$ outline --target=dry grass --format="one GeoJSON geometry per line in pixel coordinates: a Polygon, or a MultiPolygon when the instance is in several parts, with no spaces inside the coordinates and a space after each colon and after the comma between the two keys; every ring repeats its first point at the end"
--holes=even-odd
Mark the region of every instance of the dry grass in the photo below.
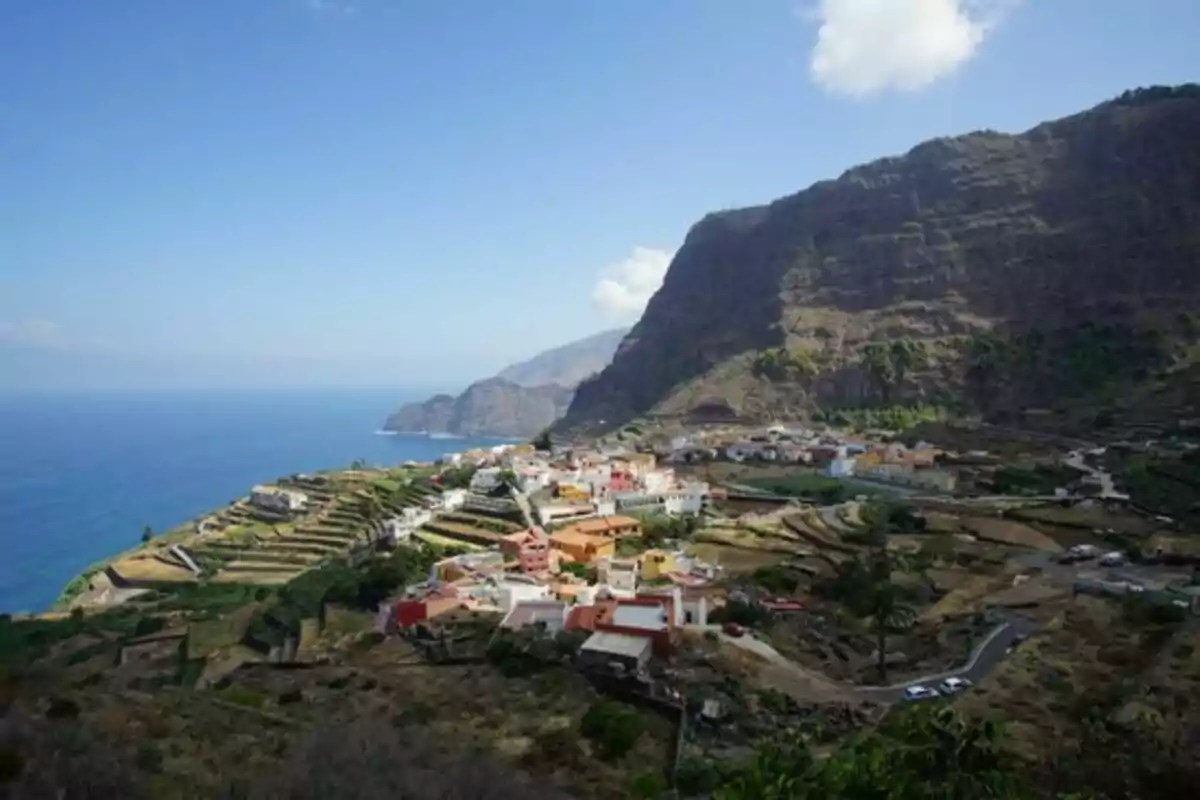
{"type": "Polygon", "coordinates": [[[1063,551],[1063,547],[1047,535],[1025,524],[1006,520],[974,517],[962,520],[963,527],[982,540],[990,542],[1034,549],[1045,552],[1059,553],[1063,551]]]}
{"type": "Polygon", "coordinates": [[[693,542],[687,548],[687,552],[707,562],[720,565],[726,573],[735,574],[752,572],[760,568],[781,563],[789,558],[789,554],[759,549],[752,549],[720,543],[704,542],[693,542]]]}

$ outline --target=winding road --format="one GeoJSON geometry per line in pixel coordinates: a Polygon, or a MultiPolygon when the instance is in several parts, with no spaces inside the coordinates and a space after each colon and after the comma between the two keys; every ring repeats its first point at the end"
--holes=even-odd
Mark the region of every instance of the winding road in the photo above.
{"type": "MultiPolygon", "coordinates": [[[[892,703],[902,700],[906,688],[920,684],[934,684],[950,677],[966,678],[973,682],[982,680],[1003,661],[1017,636],[1026,636],[1038,629],[1035,622],[1019,615],[1004,613],[1004,621],[995,626],[973,650],[965,663],[953,670],[922,676],[887,686],[854,686],[842,684],[841,687],[868,701],[878,703],[892,703]]],[[[799,678],[810,679],[814,671],[797,664],[776,650],[769,644],[749,634],[738,637],[727,636],[718,626],[706,626],[710,630],[716,631],[723,642],[752,653],[782,668],[794,671],[799,678]]]]}

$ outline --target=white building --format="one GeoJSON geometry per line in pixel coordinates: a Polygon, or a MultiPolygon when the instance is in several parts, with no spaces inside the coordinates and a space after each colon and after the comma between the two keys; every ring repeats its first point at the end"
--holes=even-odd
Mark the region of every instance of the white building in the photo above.
{"type": "Polygon", "coordinates": [[[462,460],[462,454],[457,452],[447,453],[442,455],[440,460],[443,465],[452,466],[457,466],[461,464],[462,460]]]}
{"type": "Polygon", "coordinates": [[[473,475],[470,484],[470,491],[481,493],[486,493],[491,491],[499,486],[501,482],[500,478],[501,470],[498,466],[478,469],[473,475]]]}
{"type": "Polygon", "coordinates": [[[448,512],[460,509],[465,503],[468,493],[465,489],[449,489],[439,494],[435,494],[431,495],[424,500],[426,506],[432,510],[448,512]]]}
{"type": "Polygon", "coordinates": [[[384,535],[394,543],[407,542],[416,530],[426,523],[432,520],[433,514],[427,509],[415,507],[403,509],[401,515],[390,519],[384,522],[384,535]]]}
{"type": "Polygon", "coordinates": [[[537,505],[535,510],[539,523],[542,527],[547,527],[553,524],[591,517],[596,515],[594,506],[590,503],[551,502],[537,505]]]}
{"type": "Polygon", "coordinates": [[[547,487],[550,482],[550,470],[544,467],[536,466],[524,466],[517,470],[517,489],[526,494],[531,494],[547,487]]]}
{"type": "Polygon", "coordinates": [[[665,491],[671,488],[675,483],[675,474],[673,469],[669,468],[658,468],[646,471],[643,477],[643,483],[646,491],[652,493],[665,491]]]}
{"type": "Polygon", "coordinates": [[[637,559],[606,558],[598,564],[598,577],[599,583],[606,585],[614,596],[634,596],[637,592],[640,569],[637,559]]]}
{"type": "Polygon", "coordinates": [[[547,632],[554,633],[563,629],[568,611],[568,606],[563,602],[552,600],[528,600],[518,602],[509,610],[499,626],[506,629],[518,629],[540,624],[545,626],[547,632]]]}
{"type": "Polygon", "coordinates": [[[506,614],[511,611],[519,603],[551,599],[551,592],[548,586],[531,581],[519,581],[510,579],[498,582],[496,605],[506,614]]]}
{"type": "Polygon", "coordinates": [[[299,491],[269,486],[255,486],[252,490],[250,496],[251,504],[270,511],[290,513],[301,511],[305,508],[309,500],[305,493],[299,491]]]}

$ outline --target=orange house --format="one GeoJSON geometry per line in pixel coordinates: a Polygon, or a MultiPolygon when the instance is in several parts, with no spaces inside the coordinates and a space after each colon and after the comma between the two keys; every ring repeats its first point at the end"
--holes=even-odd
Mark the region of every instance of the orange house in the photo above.
{"type": "Polygon", "coordinates": [[[641,535],[641,523],[636,519],[626,516],[604,516],[580,521],[563,530],[594,536],[602,536],[607,538],[616,539],[641,535]]]}
{"type": "Polygon", "coordinates": [[[595,536],[570,530],[566,530],[551,534],[550,541],[551,547],[564,553],[579,563],[587,564],[597,559],[613,555],[615,551],[615,545],[614,540],[603,536],[595,536]]]}

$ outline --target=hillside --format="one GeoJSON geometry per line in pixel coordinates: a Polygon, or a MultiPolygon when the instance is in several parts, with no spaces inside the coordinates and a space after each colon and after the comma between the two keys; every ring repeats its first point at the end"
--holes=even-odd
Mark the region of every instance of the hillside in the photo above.
{"type": "Polygon", "coordinates": [[[607,331],[541,353],[527,360],[510,366],[498,373],[496,377],[526,387],[543,386],[549,384],[557,384],[564,387],[575,387],[581,381],[602,369],[610,363],[617,348],[629,329],[621,328],[607,331]]]}
{"type": "Polygon", "coordinates": [[[563,416],[571,400],[574,388],[582,379],[596,373],[608,364],[627,329],[616,329],[597,334],[541,353],[527,360],[507,367],[494,377],[475,382],[459,395],[439,394],[423,402],[406,404],[388,418],[383,425],[384,430],[407,432],[423,431],[464,435],[523,437],[536,435],[563,416]]]}
{"type": "MultiPolygon", "coordinates": [[[[646,311],[602,374],[581,384],[563,426],[573,428],[650,413],[762,417],[840,408],[938,403],[1002,418],[1031,407],[1087,409],[1095,417],[1137,386],[1178,387],[1200,330],[1200,146],[1200,85],[1134,91],[1081,113],[1012,136],[989,131],[923,142],[901,157],[883,158],[768,205],[710,214],[693,227],[646,311]]],[[[1162,415],[1193,415],[1190,390],[1162,415]]]]}
{"type": "Polygon", "coordinates": [[[473,384],[457,397],[446,394],[437,395],[423,402],[404,405],[386,420],[383,429],[406,432],[429,431],[469,436],[480,435],[511,437],[533,436],[562,416],[571,401],[572,389],[554,384],[531,387],[524,387],[500,378],[491,378],[473,384]]]}

